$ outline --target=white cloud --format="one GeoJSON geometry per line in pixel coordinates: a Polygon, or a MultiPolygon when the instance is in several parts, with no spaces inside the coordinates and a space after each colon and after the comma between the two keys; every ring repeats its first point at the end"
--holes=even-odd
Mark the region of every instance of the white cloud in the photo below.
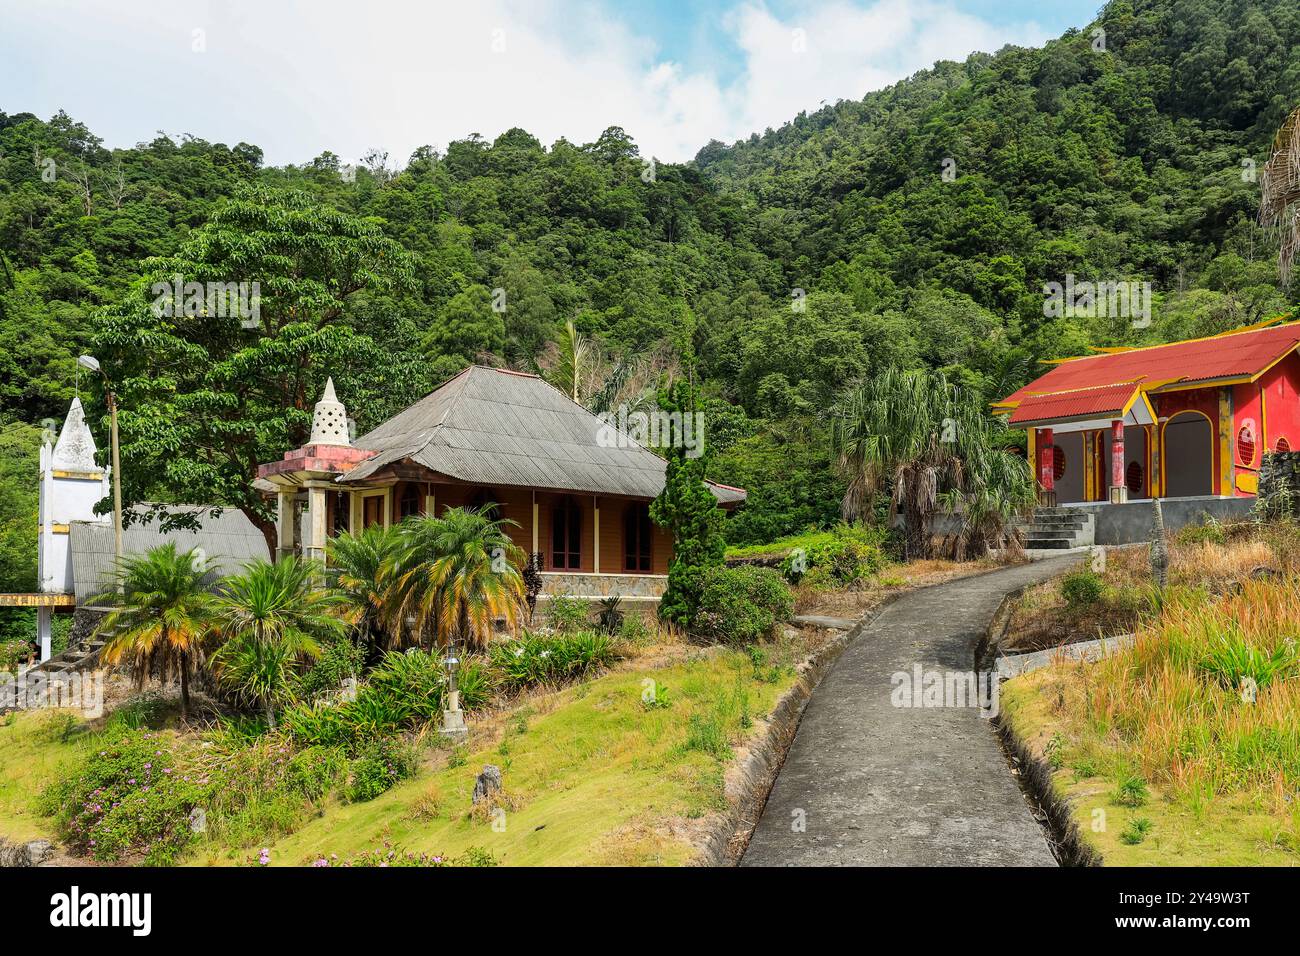
{"type": "Polygon", "coordinates": [[[857,98],[944,58],[962,59],[973,50],[1043,42],[1043,31],[1032,23],[1000,29],[935,0],[882,0],[811,5],[803,12],[780,18],[760,3],[744,2],[721,14],[720,24],[742,56],[739,72],[689,67],[661,58],[654,44],[610,7],[545,0],[493,0],[405,5],[351,0],[288,3],[163,0],[101,6],[69,0],[41,3],[0,0],[6,38],[0,37],[0,56],[16,66],[3,109],[48,115],[62,107],[117,146],[151,138],[157,129],[231,143],[243,140],[263,146],[271,163],[302,162],[326,148],[352,160],[371,146],[385,147],[398,162],[423,143],[439,146],[473,132],[492,137],[513,126],[523,127],[548,144],[559,138],[588,143],[610,124],[624,126],[646,152],[665,160],[686,160],[711,138],[731,141],[841,98],[857,98]],[[194,51],[195,30],[202,30],[205,51],[194,51]]]}

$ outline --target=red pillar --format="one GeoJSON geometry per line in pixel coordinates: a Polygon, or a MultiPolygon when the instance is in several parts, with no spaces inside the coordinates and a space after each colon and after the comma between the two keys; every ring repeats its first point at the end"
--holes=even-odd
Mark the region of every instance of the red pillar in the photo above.
{"type": "Polygon", "coordinates": [[[1110,493],[1110,499],[1112,503],[1119,503],[1127,500],[1127,490],[1124,471],[1125,466],[1124,424],[1122,420],[1113,420],[1111,424],[1112,448],[1112,477],[1110,493]]]}
{"type": "Polygon", "coordinates": [[[1038,429],[1037,442],[1039,453],[1039,481],[1042,492],[1041,498],[1044,504],[1050,507],[1055,505],[1054,478],[1054,456],[1053,433],[1051,428],[1038,429]]]}

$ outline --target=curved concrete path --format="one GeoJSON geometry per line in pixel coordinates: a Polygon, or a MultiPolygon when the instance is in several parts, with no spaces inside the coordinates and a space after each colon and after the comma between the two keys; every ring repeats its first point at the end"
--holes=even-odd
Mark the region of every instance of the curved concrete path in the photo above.
{"type": "Polygon", "coordinates": [[[892,602],[853,640],[813,694],[741,864],[745,866],[816,865],[1056,865],[1045,838],[1007,765],[994,729],[975,706],[907,707],[892,704],[896,672],[911,675],[917,662],[926,671],[971,673],[975,645],[985,632],[1003,596],[1017,588],[1042,581],[1079,561],[1072,556],[1000,570],[919,590],[892,602]]]}

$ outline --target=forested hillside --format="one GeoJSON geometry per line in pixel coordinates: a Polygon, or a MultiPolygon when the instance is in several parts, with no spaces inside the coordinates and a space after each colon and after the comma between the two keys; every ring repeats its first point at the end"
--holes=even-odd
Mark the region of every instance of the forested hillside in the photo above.
{"type": "MultiPolygon", "coordinates": [[[[301,442],[326,374],[365,430],[472,360],[554,371],[564,363],[567,320],[595,351],[583,386],[591,397],[649,389],[657,372],[691,366],[707,397],[711,477],[751,489],[750,503],[727,527],[733,542],[755,542],[835,519],[840,493],[826,444],[826,415],[846,383],[888,367],[940,367],[990,401],[1028,380],[1037,360],[1105,344],[1183,337],[1240,326],[1286,309],[1298,296],[1279,287],[1275,239],[1255,226],[1261,168],[1274,131],[1300,98],[1300,9],[1293,0],[1115,0],[1091,23],[1037,50],[1012,48],[941,65],[858,101],[844,101],[735,145],[707,144],[690,164],[651,163],[617,127],[592,144],[540,143],[524,129],[417,151],[403,166],[377,151],[355,170],[328,152],[301,166],[266,168],[258,147],[163,135],[129,149],[109,149],[75,118],[0,111],[0,419],[4,450],[31,456],[42,418],[61,418],[74,388],[76,354],[95,352],[120,388],[128,499],[199,500],[258,507],[246,486],[250,468],[301,442]],[[157,316],[147,308],[152,282],[183,268],[227,281],[261,281],[268,300],[259,327],[201,325],[157,316]],[[1067,278],[1150,281],[1156,302],[1147,328],[1123,319],[1044,318],[1042,285],[1067,278]]],[[[0,590],[34,586],[35,472],[0,466],[0,590]]],[[[95,417],[103,414],[99,383],[81,380],[95,417]]]]}

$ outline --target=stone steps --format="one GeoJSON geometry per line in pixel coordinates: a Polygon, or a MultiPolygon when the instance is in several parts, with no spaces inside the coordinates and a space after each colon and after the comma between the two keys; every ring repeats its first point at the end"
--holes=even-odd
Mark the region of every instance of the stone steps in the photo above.
{"type": "Polygon", "coordinates": [[[1095,538],[1095,517],[1091,513],[1069,508],[1055,507],[1036,509],[1031,522],[1023,527],[1025,549],[1034,550],[1065,550],[1093,545],[1095,538]]]}

